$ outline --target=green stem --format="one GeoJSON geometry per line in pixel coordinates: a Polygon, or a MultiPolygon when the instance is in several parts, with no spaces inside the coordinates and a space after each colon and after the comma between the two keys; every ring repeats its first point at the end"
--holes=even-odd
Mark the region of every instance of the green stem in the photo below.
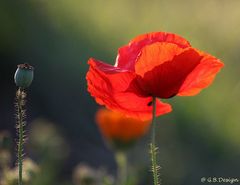
{"type": "Polygon", "coordinates": [[[127,159],[126,155],[124,151],[117,151],[116,154],[116,159],[118,167],[118,177],[117,181],[118,183],[116,184],[121,185],[122,185],[126,184],[127,180],[127,159]]]}
{"type": "Polygon", "coordinates": [[[154,185],[160,185],[159,179],[159,175],[158,172],[160,167],[157,164],[157,150],[155,138],[155,134],[156,120],[156,97],[153,97],[153,103],[152,101],[153,105],[152,118],[152,137],[150,147],[151,159],[152,165],[152,169],[154,185]]]}
{"type": "Polygon", "coordinates": [[[24,99],[26,95],[25,94],[24,92],[20,87],[17,92],[16,98],[17,100],[17,106],[16,104],[17,110],[17,122],[18,138],[18,150],[17,148],[18,156],[18,170],[19,174],[18,183],[20,185],[24,184],[22,182],[23,161],[23,154],[24,136],[24,122],[25,112],[24,107],[23,107],[25,102],[24,99]]]}

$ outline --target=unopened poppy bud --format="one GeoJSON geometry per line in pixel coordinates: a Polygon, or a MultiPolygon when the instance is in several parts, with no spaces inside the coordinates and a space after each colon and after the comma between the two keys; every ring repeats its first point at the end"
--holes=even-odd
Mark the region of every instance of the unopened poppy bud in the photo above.
{"type": "Polygon", "coordinates": [[[14,76],[14,79],[17,86],[21,88],[26,88],[30,86],[32,82],[34,74],[33,71],[34,68],[30,65],[26,63],[22,64],[19,64],[14,76]]]}

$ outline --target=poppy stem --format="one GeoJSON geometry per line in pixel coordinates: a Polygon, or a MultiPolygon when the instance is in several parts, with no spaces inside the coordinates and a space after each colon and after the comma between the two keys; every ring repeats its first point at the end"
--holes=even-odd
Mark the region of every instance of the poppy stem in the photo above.
{"type": "Polygon", "coordinates": [[[17,165],[18,163],[18,174],[19,176],[18,181],[18,185],[22,185],[23,183],[22,184],[23,159],[23,154],[24,136],[24,127],[25,123],[24,119],[26,115],[25,114],[24,106],[25,104],[25,100],[26,94],[23,89],[19,88],[16,93],[16,109],[17,125],[18,141],[17,154],[18,160],[17,165]]]}
{"type": "Polygon", "coordinates": [[[127,182],[127,157],[125,152],[123,151],[117,151],[115,155],[116,155],[116,159],[118,167],[118,184],[121,185],[126,184],[127,182]]]}
{"type": "Polygon", "coordinates": [[[157,165],[157,150],[158,148],[156,146],[155,135],[156,119],[156,97],[153,97],[153,103],[152,120],[152,135],[150,147],[151,160],[152,164],[152,169],[154,185],[160,185],[159,178],[159,172],[160,166],[157,165]]]}

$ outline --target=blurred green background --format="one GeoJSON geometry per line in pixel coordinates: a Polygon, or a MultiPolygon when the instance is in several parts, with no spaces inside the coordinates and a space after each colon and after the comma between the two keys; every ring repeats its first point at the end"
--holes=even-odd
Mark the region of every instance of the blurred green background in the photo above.
{"type": "MultiPolygon", "coordinates": [[[[240,51],[240,0],[234,0],[136,0],[106,1],[96,0],[28,0],[22,1],[8,0],[0,2],[0,58],[1,62],[0,81],[1,86],[0,97],[0,130],[10,130],[14,138],[15,131],[14,108],[15,86],[12,78],[17,64],[27,62],[35,66],[35,79],[29,90],[28,103],[28,129],[32,129],[38,118],[45,118],[43,125],[52,122],[50,128],[54,127],[62,139],[59,151],[55,155],[63,155],[62,159],[55,157],[57,162],[47,163],[53,158],[48,156],[45,160],[40,154],[44,149],[37,154],[34,144],[28,147],[26,153],[38,162],[45,161],[45,170],[56,173],[42,184],[67,184],[71,183],[72,170],[81,162],[85,162],[95,167],[104,166],[109,173],[114,175],[116,171],[116,165],[112,151],[105,146],[94,121],[94,115],[98,107],[87,91],[85,76],[88,69],[87,60],[91,57],[113,64],[119,47],[128,43],[128,41],[137,35],[148,32],[157,31],[165,31],[179,34],[191,42],[192,46],[216,56],[224,62],[225,66],[211,86],[195,97],[177,97],[166,101],[171,103],[173,107],[173,112],[158,118],[157,140],[159,147],[159,160],[162,167],[161,172],[161,177],[163,184],[179,185],[202,184],[200,181],[201,177],[225,177],[240,178],[239,172],[240,168],[240,106],[239,102],[240,88],[240,51]]],[[[148,169],[149,165],[148,154],[148,137],[146,137],[128,153],[133,166],[146,170],[141,176],[139,184],[151,184],[151,175],[148,169]]],[[[48,134],[43,130],[42,135],[48,134]]]]}

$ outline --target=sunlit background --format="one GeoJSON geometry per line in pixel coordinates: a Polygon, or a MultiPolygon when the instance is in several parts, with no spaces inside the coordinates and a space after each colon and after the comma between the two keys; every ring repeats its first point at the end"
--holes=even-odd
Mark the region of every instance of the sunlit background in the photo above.
{"type": "MultiPolygon", "coordinates": [[[[16,89],[13,79],[17,64],[27,62],[35,67],[35,74],[33,83],[28,91],[27,105],[28,119],[27,131],[29,138],[25,153],[42,168],[41,175],[31,184],[52,185],[78,185],[74,178],[74,170],[79,164],[83,163],[98,169],[104,169],[105,173],[115,177],[117,168],[113,152],[104,142],[95,122],[94,116],[98,106],[87,92],[85,76],[88,69],[87,61],[91,56],[114,65],[118,47],[128,43],[129,40],[140,34],[155,31],[165,31],[179,34],[191,42],[192,46],[216,56],[224,62],[225,66],[211,86],[195,97],[177,97],[166,101],[171,103],[173,107],[173,112],[158,118],[157,133],[157,140],[159,148],[158,160],[161,165],[161,178],[163,184],[180,185],[202,184],[200,180],[203,177],[226,177],[239,178],[240,162],[240,106],[239,102],[240,88],[240,0],[234,0],[140,0],[103,1],[75,0],[32,0],[20,1],[8,0],[0,2],[0,58],[1,62],[0,73],[0,132],[4,130],[10,133],[12,140],[9,145],[10,150],[14,153],[15,124],[14,101],[16,89]]],[[[150,162],[148,149],[149,137],[146,136],[128,151],[130,171],[134,171],[137,181],[136,185],[151,184],[150,162]]],[[[13,165],[15,159],[14,154],[11,161],[13,165]]]]}

